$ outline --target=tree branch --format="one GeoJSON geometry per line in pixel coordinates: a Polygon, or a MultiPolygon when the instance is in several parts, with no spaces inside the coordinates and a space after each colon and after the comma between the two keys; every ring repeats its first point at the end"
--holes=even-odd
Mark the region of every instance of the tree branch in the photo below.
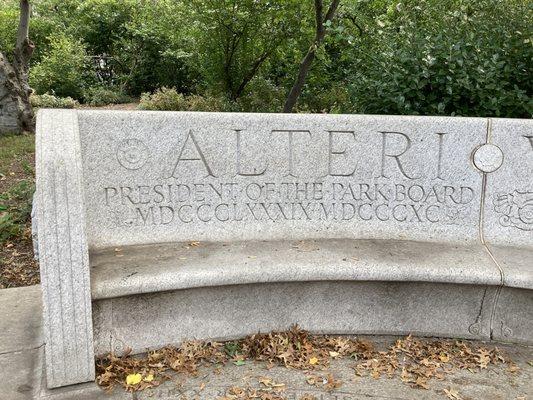
{"type": "Polygon", "coordinates": [[[330,21],[332,20],[339,5],[340,1],[341,0],[333,0],[328,10],[325,18],[325,22],[330,21]]]}
{"type": "Polygon", "coordinates": [[[26,76],[29,68],[29,62],[34,50],[34,46],[29,37],[29,24],[31,12],[31,6],[29,0],[20,0],[20,14],[16,45],[14,53],[14,61],[13,65],[17,74],[21,77],[23,81],[28,80],[26,76]]]}
{"type": "Polygon", "coordinates": [[[27,40],[29,42],[29,25],[31,9],[30,5],[29,0],[20,0],[20,16],[18,29],[17,33],[17,37],[16,48],[21,50],[27,40]]]}
{"type": "Polygon", "coordinates": [[[324,30],[323,17],[323,4],[322,0],[315,0],[315,9],[316,31],[316,39],[318,40],[319,37],[324,30]]]}
{"type": "Polygon", "coordinates": [[[300,63],[299,70],[296,80],[288,95],[283,110],[284,113],[288,113],[292,112],[302,91],[308,73],[315,58],[318,49],[324,40],[326,33],[324,23],[332,20],[341,0],[332,0],[324,20],[322,15],[323,11],[323,5],[322,0],[315,0],[315,10],[317,26],[316,27],[317,30],[314,42],[310,47],[307,53],[300,63]]]}

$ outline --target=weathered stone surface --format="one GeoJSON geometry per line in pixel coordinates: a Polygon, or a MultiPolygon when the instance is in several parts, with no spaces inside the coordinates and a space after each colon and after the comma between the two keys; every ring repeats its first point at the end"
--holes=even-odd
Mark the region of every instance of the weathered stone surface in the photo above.
{"type": "Polygon", "coordinates": [[[104,112],[80,112],[80,119],[89,246],[94,249],[113,246],[194,240],[213,241],[330,238],[410,239],[427,241],[474,242],[478,237],[482,176],[470,161],[472,151],[484,142],[488,123],[483,119],[362,116],[242,114],[218,113],[104,112]]]}
{"type": "Polygon", "coordinates": [[[77,115],[75,111],[65,110],[55,110],[51,112],[41,112],[38,119],[36,148],[38,243],[39,249],[44,311],[44,327],[46,347],[47,380],[50,387],[62,386],[94,379],[94,363],[88,255],[85,228],[85,216],[82,181],[82,172],[77,115]]]}
{"type": "Polygon", "coordinates": [[[529,304],[533,286],[532,232],[529,227],[533,144],[530,121],[493,120],[474,118],[143,112],[64,111],[46,110],[39,117],[37,150],[39,249],[43,278],[48,378],[50,387],[92,379],[93,331],[97,353],[130,346],[137,352],[190,338],[230,338],[262,330],[283,329],[295,323],[313,332],[418,334],[489,339],[498,337],[501,324],[511,327],[506,340],[533,342],[533,336],[527,322],[508,322],[530,317],[519,305],[529,304]],[[91,322],[91,294],[95,311],[91,322]]]}
{"type": "Polygon", "coordinates": [[[533,321],[533,299],[532,290],[503,287],[498,297],[497,306],[494,317],[492,338],[496,340],[507,342],[519,342],[532,343],[533,321]]]}
{"type": "Polygon", "coordinates": [[[404,241],[353,240],[331,240],[241,242],[223,243],[201,243],[196,246],[180,243],[126,247],[117,252],[114,248],[91,254],[92,299],[114,298],[131,295],[200,287],[275,282],[334,281],[376,281],[454,283],[478,285],[499,285],[501,281],[499,270],[483,247],[404,241]]]}
{"type": "Polygon", "coordinates": [[[96,301],[94,309],[95,343],[96,354],[104,354],[112,349],[119,353],[129,346],[136,353],[159,347],[164,344],[177,344],[186,339],[200,338],[233,339],[244,335],[286,329],[296,323],[302,328],[316,333],[403,334],[490,339],[490,315],[496,289],[494,286],[395,282],[324,281],[320,282],[279,283],[222,286],[181,290],[96,301]]]}
{"type": "Polygon", "coordinates": [[[6,289],[0,290],[0,321],[2,321],[2,328],[0,331],[0,354],[37,348],[43,345],[41,320],[42,321],[41,291],[40,286],[31,286],[33,287],[6,289]]]}
{"type": "MultiPolygon", "coordinates": [[[[525,246],[533,249],[533,120],[493,119],[491,123],[488,141],[501,149],[504,155],[503,165],[497,170],[487,175],[483,228],[485,242],[495,245],[525,246]]],[[[533,270],[533,261],[530,266],[533,270]]]]}

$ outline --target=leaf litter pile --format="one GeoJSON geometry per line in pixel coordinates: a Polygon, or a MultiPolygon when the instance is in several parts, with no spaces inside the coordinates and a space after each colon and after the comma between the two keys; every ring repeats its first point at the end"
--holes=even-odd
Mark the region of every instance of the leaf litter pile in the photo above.
{"type": "MultiPolygon", "coordinates": [[[[306,380],[309,385],[331,391],[342,386],[342,382],[326,372],[331,360],[348,357],[354,361],[354,374],[358,376],[370,376],[375,379],[398,377],[403,382],[413,387],[427,389],[428,381],[432,379],[443,380],[446,374],[451,374],[458,370],[477,372],[487,368],[491,365],[504,364],[511,374],[520,369],[496,347],[487,347],[467,341],[420,339],[409,336],[398,340],[385,351],[380,351],[368,340],[343,336],[327,336],[313,335],[295,326],[286,331],[251,335],[241,340],[223,343],[206,341],[186,341],[179,347],[166,347],[141,356],[131,356],[127,350],[121,357],[111,354],[97,360],[97,383],[108,391],[118,385],[129,391],[138,391],[157,386],[163,382],[172,379],[172,372],[197,376],[202,365],[222,366],[229,363],[239,366],[248,361],[262,361],[267,363],[267,370],[277,365],[309,372],[306,380]]],[[[284,383],[277,383],[268,378],[260,379],[261,389],[232,387],[223,399],[259,399],[270,400],[283,399],[281,393],[285,388],[284,383]]],[[[455,393],[444,393],[452,399],[455,393]]]]}

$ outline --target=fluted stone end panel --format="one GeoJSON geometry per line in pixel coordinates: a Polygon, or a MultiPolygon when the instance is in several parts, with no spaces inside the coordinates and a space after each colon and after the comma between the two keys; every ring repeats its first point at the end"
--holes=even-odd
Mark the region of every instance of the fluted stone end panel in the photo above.
{"type": "Polygon", "coordinates": [[[46,365],[47,384],[51,388],[93,380],[95,376],[88,250],[85,228],[85,212],[83,192],[83,180],[77,112],[69,110],[40,110],[37,120],[36,153],[38,241],[43,294],[46,365]]]}

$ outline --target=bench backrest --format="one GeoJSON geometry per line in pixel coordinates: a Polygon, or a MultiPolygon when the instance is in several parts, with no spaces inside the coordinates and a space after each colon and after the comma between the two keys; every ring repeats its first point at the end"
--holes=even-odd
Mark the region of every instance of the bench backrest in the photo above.
{"type": "MultiPolygon", "coordinates": [[[[481,207],[483,200],[484,174],[472,162],[474,150],[488,141],[489,123],[487,119],[467,118],[324,115],[282,115],[260,114],[83,111],[78,113],[89,247],[96,248],[158,242],[334,238],[418,240],[461,243],[479,240],[481,207]]],[[[505,203],[505,194],[527,191],[528,176],[516,176],[513,167],[527,169],[533,154],[530,139],[525,137],[528,124],[502,120],[491,122],[498,132],[491,135],[505,146],[513,146],[504,161],[512,164],[517,151],[524,152],[518,165],[510,165],[504,182],[494,180],[494,187],[504,184],[510,188],[493,195],[505,203]]],[[[494,148],[493,161],[498,164],[501,154],[494,148]]],[[[498,241],[499,232],[492,237],[498,241]]]]}

